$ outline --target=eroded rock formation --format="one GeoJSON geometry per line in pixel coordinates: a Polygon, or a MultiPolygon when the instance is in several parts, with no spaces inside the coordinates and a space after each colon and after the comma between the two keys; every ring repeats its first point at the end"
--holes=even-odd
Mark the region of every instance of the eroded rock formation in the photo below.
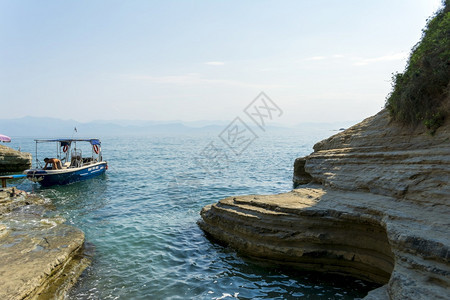
{"type": "Polygon", "coordinates": [[[71,226],[63,224],[64,220],[58,217],[49,218],[42,215],[49,205],[42,198],[28,195],[24,192],[18,191],[13,188],[0,190],[0,299],[63,299],[66,291],[74,284],[81,273],[86,267],[89,261],[83,254],[84,236],[83,232],[71,226]]]}
{"type": "Polygon", "coordinates": [[[392,123],[385,110],[344,131],[316,144],[311,155],[296,160],[294,168],[294,182],[299,186],[290,193],[265,196],[241,196],[224,199],[215,204],[203,207],[199,226],[213,237],[229,244],[244,254],[310,270],[349,275],[383,284],[381,288],[369,293],[366,299],[443,299],[448,297],[450,286],[450,217],[450,122],[445,123],[432,137],[423,127],[411,128],[392,123]]]}
{"type": "Polygon", "coordinates": [[[0,145],[0,173],[9,172],[19,172],[31,168],[32,157],[30,153],[22,152],[13,149],[3,145],[0,145]]]}

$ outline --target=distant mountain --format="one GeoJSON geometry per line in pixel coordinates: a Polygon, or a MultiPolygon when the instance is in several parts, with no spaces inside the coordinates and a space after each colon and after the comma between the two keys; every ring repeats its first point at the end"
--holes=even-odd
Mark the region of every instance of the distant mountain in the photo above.
{"type": "Polygon", "coordinates": [[[16,119],[0,119],[0,133],[5,134],[11,136],[30,136],[35,137],[40,136],[44,137],[65,135],[72,134],[74,127],[79,125],[78,121],[70,120],[64,120],[53,118],[45,118],[31,117],[27,116],[22,118],[16,119]]]}
{"type": "Polygon", "coordinates": [[[131,121],[99,121],[83,123],[73,120],[63,120],[54,118],[32,117],[25,117],[17,119],[0,119],[0,133],[12,136],[47,137],[71,137],[74,133],[74,128],[77,128],[77,136],[100,136],[121,135],[138,134],[136,135],[158,133],[162,134],[167,133],[184,133],[194,129],[186,126],[180,123],[169,123],[163,124],[156,122],[148,121],[136,122],[133,126],[131,121]]]}
{"type": "MultiPolygon", "coordinates": [[[[191,122],[175,121],[160,121],[124,120],[96,121],[84,123],[73,120],[63,120],[55,118],[26,116],[28,117],[13,119],[0,119],[0,134],[5,134],[11,136],[18,136],[39,138],[56,137],[72,137],[76,127],[78,137],[95,137],[112,136],[135,135],[170,134],[216,133],[218,134],[224,130],[232,120],[228,121],[195,121],[191,122]]],[[[347,122],[325,123],[302,123],[292,127],[288,127],[278,124],[271,124],[266,128],[272,131],[280,131],[284,130],[295,131],[306,131],[314,129],[325,130],[338,130],[343,127],[346,128],[356,123],[354,120],[347,122]]],[[[251,127],[257,130],[256,125],[248,124],[251,127]]]]}

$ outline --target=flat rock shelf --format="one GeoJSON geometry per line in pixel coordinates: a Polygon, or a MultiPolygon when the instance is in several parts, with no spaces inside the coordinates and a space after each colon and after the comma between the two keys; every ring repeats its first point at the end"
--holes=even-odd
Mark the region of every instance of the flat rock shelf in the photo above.
{"type": "Polygon", "coordinates": [[[63,298],[68,289],[73,285],[89,263],[89,259],[83,254],[84,233],[77,228],[64,224],[64,219],[57,217],[45,217],[45,212],[52,208],[40,197],[32,196],[11,187],[0,192],[0,262],[0,299],[48,299],[63,298]]]}

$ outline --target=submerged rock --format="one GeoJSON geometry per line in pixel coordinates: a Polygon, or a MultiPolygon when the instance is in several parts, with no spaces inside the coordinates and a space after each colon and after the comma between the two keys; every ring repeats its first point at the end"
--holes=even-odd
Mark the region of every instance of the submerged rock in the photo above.
{"type": "Polygon", "coordinates": [[[2,216],[13,211],[13,210],[29,205],[44,205],[46,204],[43,198],[36,196],[27,194],[26,192],[18,190],[14,187],[9,188],[0,188],[0,221],[2,216]]]}
{"type": "Polygon", "coordinates": [[[23,192],[16,191],[12,197],[12,187],[0,193],[0,262],[0,299],[46,299],[63,298],[65,293],[76,281],[90,261],[83,255],[84,236],[83,232],[71,226],[64,224],[64,219],[57,217],[45,217],[44,214],[47,208],[43,199],[35,196],[30,196],[23,192]]]}
{"type": "Polygon", "coordinates": [[[0,173],[11,172],[19,172],[31,168],[32,157],[30,153],[22,152],[13,149],[3,145],[0,145],[0,173]]]}
{"type": "Polygon", "coordinates": [[[243,196],[227,198],[202,208],[199,226],[212,237],[229,244],[244,254],[303,269],[348,275],[382,284],[382,288],[369,292],[368,299],[442,299],[447,297],[450,286],[450,225],[449,221],[450,209],[450,122],[445,123],[432,137],[423,127],[411,128],[392,123],[385,110],[344,131],[316,144],[313,154],[295,161],[294,182],[299,188],[284,194],[264,196],[243,196]]]}

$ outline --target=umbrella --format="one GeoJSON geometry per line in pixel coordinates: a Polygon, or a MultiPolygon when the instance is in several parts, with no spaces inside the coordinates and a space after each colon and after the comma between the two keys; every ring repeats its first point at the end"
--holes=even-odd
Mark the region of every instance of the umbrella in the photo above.
{"type": "Polygon", "coordinates": [[[11,138],[5,135],[0,134],[0,141],[5,142],[11,142],[11,138]]]}

